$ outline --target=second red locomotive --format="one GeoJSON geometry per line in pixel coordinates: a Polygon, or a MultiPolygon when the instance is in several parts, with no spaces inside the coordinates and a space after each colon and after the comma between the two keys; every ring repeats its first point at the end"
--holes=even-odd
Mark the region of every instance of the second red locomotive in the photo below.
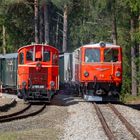
{"type": "Polygon", "coordinates": [[[38,99],[46,99],[50,101],[51,98],[54,94],[59,88],[59,75],[58,56],[58,50],[50,45],[34,44],[35,45],[30,45],[22,47],[18,50],[18,70],[17,74],[18,74],[17,78],[17,82],[18,96],[22,97],[22,98],[30,100],[31,99],[35,100],[38,99]]]}
{"type": "Polygon", "coordinates": [[[95,44],[91,44],[85,45],[76,50],[75,50],[74,54],[75,64],[75,73],[74,77],[75,81],[79,84],[79,91],[83,94],[85,99],[90,101],[95,100],[101,100],[102,102],[102,98],[103,96],[107,97],[110,96],[110,97],[114,96],[118,97],[121,89],[122,81],[122,49],[120,46],[102,42],[95,44]]]}
{"type": "MultiPolygon", "coordinates": [[[[111,44],[109,43],[99,42],[101,43],[95,43],[84,45],[77,49],[72,53],[65,53],[64,55],[64,59],[61,55],[60,60],[60,61],[64,60],[64,63],[60,63],[61,65],[64,64],[64,72],[60,74],[61,79],[64,79],[62,84],[65,85],[69,84],[71,88],[69,89],[76,89],[76,94],[78,91],[81,96],[82,94],[85,100],[89,101],[93,101],[112,100],[117,99],[118,101],[119,94],[121,90],[122,80],[122,49],[120,46],[111,44]]],[[[61,67],[60,70],[61,72],[61,67]]]]}

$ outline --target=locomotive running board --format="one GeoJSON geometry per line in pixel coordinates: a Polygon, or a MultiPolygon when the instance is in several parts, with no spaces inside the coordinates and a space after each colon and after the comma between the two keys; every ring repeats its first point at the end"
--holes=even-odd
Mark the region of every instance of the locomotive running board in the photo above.
{"type": "Polygon", "coordinates": [[[84,99],[87,101],[102,101],[103,100],[102,97],[90,95],[84,95],[84,99]]]}

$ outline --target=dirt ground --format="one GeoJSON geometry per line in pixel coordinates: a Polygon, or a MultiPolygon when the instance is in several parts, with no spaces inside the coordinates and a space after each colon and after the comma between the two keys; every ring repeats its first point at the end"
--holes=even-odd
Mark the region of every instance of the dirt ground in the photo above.
{"type": "Polygon", "coordinates": [[[62,134],[63,132],[63,124],[67,118],[68,117],[68,113],[66,108],[65,105],[65,100],[63,96],[61,95],[56,95],[49,106],[48,104],[46,108],[41,114],[39,114],[33,117],[28,117],[30,118],[15,121],[6,123],[1,123],[0,126],[0,140],[27,140],[25,139],[32,140],[58,140],[62,134]]]}

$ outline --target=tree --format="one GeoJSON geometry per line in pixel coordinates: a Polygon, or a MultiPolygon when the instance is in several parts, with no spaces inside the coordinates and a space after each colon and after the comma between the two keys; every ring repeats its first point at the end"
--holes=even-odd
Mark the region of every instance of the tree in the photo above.
{"type": "Polygon", "coordinates": [[[4,24],[2,28],[3,32],[3,36],[2,34],[3,42],[3,54],[6,54],[6,33],[4,24]]]}
{"type": "Polygon", "coordinates": [[[46,41],[49,45],[50,42],[49,31],[49,9],[48,11],[49,6],[47,5],[49,5],[49,1],[45,2],[44,1],[43,7],[44,11],[43,9],[44,13],[44,24],[45,28],[44,26],[45,33],[44,37],[45,43],[46,41]]]}
{"type": "Polygon", "coordinates": [[[67,51],[67,35],[68,27],[67,29],[68,25],[68,15],[70,8],[72,4],[72,1],[68,0],[52,0],[53,3],[58,7],[63,10],[63,40],[62,51],[65,52],[67,51]]]}
{"type": "Polygon", "coordinates": [[[138,89],[138,85],[136,77],[137,77],[137,68],[136,61],[137,55],[136,53],[138,49],[137,50],[138,46],[138,43],[135,37],[135,34],[137,30],[138,26],[138,22],[140,3],[139,1],[135,1],[129,0],[127,1],[130,8],[131,19],[130,24],[131,22],[131,29],[130,27],[131,35],[131,70],[132,86],[132,95],[136,96],[138,92],[137,87],[138,89]]]}
{"type": "Polygon", "coordinates": [[[34,14],[35,28],[35,43],[39,43],[38,30],[38,0],[34,0],[34,14]]]}
{"type": "Polygon", "coordinates": [[[31,25],[33,25],[33,3],[30,4],[28,1],[18,0],[13,0],[9,1],[7,0],[5,1],[1,1],[0,8],[1,13],[0,20],[1,21],[2,21],[0,26],[2,27],[4,24],[5,29],[6,39],[5,38],[6,46],[6,51],[10,52],[11,51],[16,51],[17,49],[18,48],[23,45],[28,44],[28,42],[33,42],[33,29],[31,25]]]}

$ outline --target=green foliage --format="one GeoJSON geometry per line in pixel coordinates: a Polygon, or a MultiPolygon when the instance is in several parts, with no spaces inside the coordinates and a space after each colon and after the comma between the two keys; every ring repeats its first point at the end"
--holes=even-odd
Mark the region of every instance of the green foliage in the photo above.
{"type": "MultiPolygon", "coordinates": [[[[3,12],[2,16],[3,15],[0,19],[0,26],[5,25],[6,29],[6,43],[7,47],[6,47],[8,52],[15,51],[21,46],[24,45],[28,44],[29,42],[33,42],[33,31],[34,27],[32,26],[34,23],[33,13],[33,9],[31,5],[28,5],[21,2],[26,2],[24,1],[19,0],[17,1],[6,1],[2,4],[6,4],[5,3],[7,4],[6,8],[5,6],[0,7],[0,11],[4,11],[3,12]]],[[[0,33],[1,37],[1,43],[2,41],[2,29],[0,33]]]]}
{"type": "Polygon", "coordinates": [[[129,94],[125,94],[121,96],[121,100],[123,103],[130,104],[134,104],[135,103],[140,104],[140,96],[138,95],[139,96],[134,96],[129,94]]]}
{"type": "Polygon", "coordinates": [[[65,5],[69,5],[69,8],[71,4],[72,6],[72,1],[70,0],[51,0],[56,6],[62,10],[63,10],[64,6],[65,5]]]}

